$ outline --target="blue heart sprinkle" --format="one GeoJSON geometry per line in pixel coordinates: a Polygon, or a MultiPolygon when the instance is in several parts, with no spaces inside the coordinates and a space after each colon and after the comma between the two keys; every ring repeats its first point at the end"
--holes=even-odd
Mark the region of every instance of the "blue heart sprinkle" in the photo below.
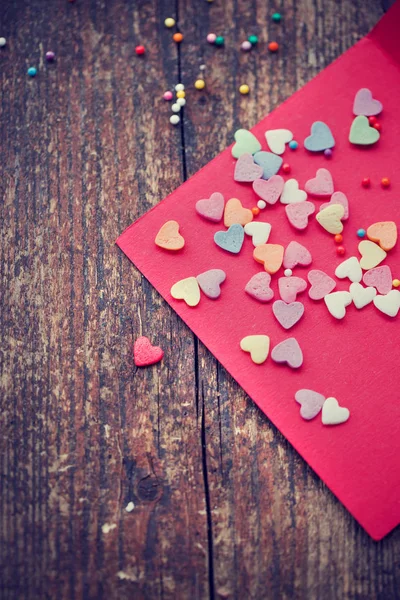
{"type": "Polygon", "coordinates": [[[278,172],[282,164],[283,160],[281,157],[274,154],[270,152],[265,151],[261,151],[254,154],[253,159],[256,164],[262,167],[263,171],[263,179],[269,179],[278,172]]]}
{"type": "Polygon", "coordinates": [[[317,121],[312,124],[311,129],[311,135],[306,138],[304,142],[304,145],[307,150],[314,152],[318,152],[335,147],[335,141],[332,134],[330,129],[325,123],[320,121],[317,121]]]}
{"type": "Polygon", "coordinates": [[[214,240],[217,245],[223,249],[227,251],[235,254],[239,253],[242,247],[244,239],[244,231],[243,227],[239,224],[232,224],[227,231],[220,231],[216,232],[214,236],[214,240]]]}

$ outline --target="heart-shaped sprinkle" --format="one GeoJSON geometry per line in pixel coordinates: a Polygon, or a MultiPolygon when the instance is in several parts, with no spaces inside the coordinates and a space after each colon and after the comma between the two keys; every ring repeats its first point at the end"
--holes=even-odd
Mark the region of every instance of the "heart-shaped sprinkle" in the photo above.
{"type": "Polygon", "coordinates": [[[263,173],[263,169],[258,165],[255,164],[252,155],[247,153],[241,155],[237,161],[235,166],[234,175],[234,180],[238,182],[253,182],[258,179],[262,177],[263,173]]]}
{"type": "Polygon", "coordinates": [[[197,306],[200,301],[200,289],[196,277],[190,277],[179,281],[172,286],[170,291],[171,295],[174,299],[180,300],[184,300],[188,306],[192,307],[197,306]]]}
{"type": "Polygon", "coordinates": [[[284,254],[283,264],[284,268],[293,269],[296,265],[307,266],[312,263],[312,257],[310,251],[302,245],[296,241],[291,241],[286,248],[284,254]]]}
{"type": "Polygon", "coordinates": [[[368,286],[372,286],[376,288],[379,294],[386,295],[391,291],[392,287],[392,283],[393,279],[390,267],[386,265],[376,267],[366,272],[363,277],[363,282],[368,286]]]}
{"type": "Polygon", "coordinates": [[[279,344],[274,347],[271,353],[271,357],[274,362],[279,363],[285,363],[292,368],[299,368],[303,363],[303,354],[301,349],[296,339],[294,338],[289,338],[279,343],[279,344]]]}
{"type": "Polygon", "coordinates": [[[281,166],[283,161],[281,157],[269,152],[263,151],[257,152],[254,156],[254,162],[263,168],[263,179],[269,179],[278,172],[281,166]]]}
{"type": "Polygon", "coordinates": [[[289,221],[292,226],[299,230],[303,230],[307,228],[308,224],[308,220],[309,216],[315,212],[315,208],[314,204],[308,201],[298,203],[294,204],[289,204],[285,206],[285,210],[287,217],[289,221]]]}
{"type": "Polygon", "coordinates": [[[321,394],[309,389],[302,389],[297,391],[295,395],[295,399],[301,406],[300,411],[300,415],[306,420],[310,420],[316,417],[320,412],[325,401],[325,397],[321,394]]]}
{"type": "Polygon", "coordinates": [[[252,211],[243,207],[239,199],[233,198],[226,203],[224,214],[224,224],[227,228],[234,224],[238,224],[243,226],[252,221],[253,217],[252,211]]]}
{"type": "Polygon", "coordinates": [[[400,291],[395,289],[390,291],[387,295],[377,295],[373,300],[375,307],[379,310],[386,315],[390,317],[396,317],[400,309],[400,291]]]}
{"type": "Polygon", "coordinates": [[[344,209],[344,214],[341,220],[347,220],[349,216],[349,205],[348,200],[345,194],[339,191],[333,193],[329,202],[325,203],[320,206],[320,211],[332,205],[336,204],[342,205],[344,209]]]}
{"type": "Polygon", "coordinates": [[[270,288],[271,276],[266,272],[261,272],[253,276],[246,285],[245,290],[249,295],[261,302],[267,302],[273,298],[274,294],[273,290],[270,288]]]}
{"type": "Polygon", "coordinates": [[[308,280],[311,285],[308,294],[311,299],[315,300],[319,300],[323,299],[326,295],[330,294],[336,287],[336,282],[329,276],[321,270],[310,270],[307,276],[308,280]]]}
{"type": "Polygon", "coordinates": [[[265,335],[251,335],[243,338],[240,343],[240,348],[244,351],[250,353],[251,358],[254,363],[258,364],[262,364],[267,358],[269,353],[270,343],[270,338],[265,335]]]}
{"type": "Polygon", "coordinates": [[[308,180],[305,185],[305,191],[309,194],[316,196],[329,196],[333,194],[334,190],[333,180],[331,174],[328,169],[323,168],[319,168],[316,173],[316,177],[308,180]]]}
{"type": "Polygon", "coordinates": [[[344,215],[345,211],[344,207],[340,204],[330,204],[316,215],[316,219],[323,228],[328,232],[332,234],[340,234],[343,230],[343,224],[341,221],[344,215]]]}
{"type": "Polygon", "coordinates": [[[202,199],[197,202],[195,207],[198,214],[207,219],[213,222],[217,222],[221,221],[224,211],[224,198],[222,194],[218,192],[214,192],[209,199],[202,199]]]}
{"type": "Polygon", "coordinates": [[[372,241],[378,243],[383,250],[387,252],[391,250],[396,244],[397,240],[397,227],[395,222],[391,221],[385,222],[379,222],[372,225],[367,229],[367,237],[372,241]]]}
{"type": "Polygon", "coordinates": [[[252,222],[245,225],[244,230],[246,234],[252,236],[252,242],[255,247],[267,243],[271,230],[271,225],[265,222],[261,222],[252,222]]]}
{"type": "Polygon", "coordinates": [[[219,231],[215,233],[214,238],[215,243],[221,248],[231,253],[235,254],[239,253],[242,247],[244,239],[244,230],[242,226],[238,224],[234,224],[229,227],[228,231],[219,231]]]}
{"type": "Polygon", "coordinates": [[[371,269],[377,266],[385,259],[387,255],[385,251],[381,249],[378,245],[373,242],[366,240],[359,242],[358,249],[361,255],[360,264],[363,270],[367,270],[371,269]]]}
{"type": "Polygon", "coordinates": [[[174,251],[179,250],[184,247],[185,243],[184,239],[179,233],[179,225],[176,221],[172,220],[165,223],[160,229],[156,236],[155,240],[155,244],[160,247],[167,250],[174,251]]]}
{"type": "Polygon", "coordinates": [[[359,283],[355,282],[350,285],[349,290],[352,297],[353,302],[357,309],[361,309],[371,303],[375,297],[377,293],[376,289],[373,287],[369,287],[365,288],[359,283]]]}
{"type": "Polygon", "coordinates": [[[307,150],[314,152],[318,152],[326,150],[334,147],[335,143],[333,136],[329,127],[325,123],[320,121],[317,121],[312,124],[311,129],[311,135],[306,138],[304,142],[304,145],[307,150]]]}
{"type": "Polygon", "coordinates": [[[367,88],[362,88],[357,92],[354,100],[353,111],[354,115],[374,116],[379,114],[383,109],[382,103],[380,101],[373,99],[371,91],[367,88]]]}
{"type": "Polygon", "coordinates": [[[267,181],[263,179],[259,179],[253,182],[253,190],[262,200],[271,205],[275,204],[279,198],[282,192],[284,185],[284,179],[279,175],[274,175],[267,181]]]}
{"type": "Polygon", "coordinates": [[[284,302],[289,304],[295,302],[298,294],[306,290],[307,284],[305,280],[299,277],[293,276],[289,277],[281,277],[278,281],[278,285],[279,291],[281,298],[284,302]]]}
{"type": "Polygon", "coordinates": [[[277,129],[275,130],[270,130],[265,133],[266,140],[271,151],[272,152],[279,155],[283,154],[285,150],[285,144],[289,143],[293,138],[293,134],[290,130],[286,129],[277,129]]]}
{"type": "Polygon", "coordinates": [[[300,320],[304,313],[304,305],[300,302],[293,302],[287,305],[283,300],[278,300],[273,303],[272,307],[272,311],[274,315],[280,324],[284,329],[290,329],[300,320]]]}
{"type": "Polygon", "coordinates": [[[164,354],[163,350],[157,346],[152,346],[148,338],[144,336],[142,336],[135,341],[133,349],[133,353],[135,365],[139,367],[152,365],[158,362],[163,358],[164,354]]]}
{"type": "Polygon", "coordinates": [[[324,300],[330,314],[337,319],[342,319],[346,314],[346,307],[350,305],[352,301],[352,297],[350,293],[346,291],[339,291],[328,294],[324,296],[324,300]]]}
{"type": "Polygon", "coordinates": [[[346,422],[349,418],[350,412],[346,407],[341,407],[336,399],[332,397],[328,397],[325,401],[322,408],[322,421],[323,425],[337,425],[346,422]]]}
{"type": "Polygon", "coordinates": [[[374,128],[370,126],[367,116],[357,116],[353,121],[350,131],[349,136],[349,140],[352,144],[359,145],[371,145],[375,143],[379,140],[380,136],[379,131],[374,128]]]}
{"type": "Polygon", "coordinates": [[[299,185],[297,180],[292,178],[286,181],[284,185],[280,200],[284,204],[293,204],[303,202],[307,199],[307,193],[303,190],[299,189],[299,185]]]}
{"type": "Polygon", "coordinates": [[[220,286],[226,279],[226,274],[223,270],[219,269],[212,269],[200,274],[196,278],[200,288],[207,297],[211,299],[215,299],[219,297],[221,293],[220,286]]]}
{"type": "Polygon", "coordinates": [[[237,158],[244,154],[254,154],[261,150],[261,145],[257,139],[250,131],[244,129],[240,129],[235,132],[234,137],[236,142],[232,148],[232,157],[237,158]]]}
{"type": "Polygon", "coordinates": [[[258,262],[264,265],[264,269],[270,274],[276,273],[280,268],[282,264],[283,257],[284,251],[284,247],[280,245],[276,244],[265,244],[256,247],[253,252],[253,258],[258,262]]]}
{"type": "Polygon", "coordinates": [[[353,256],[339,264],[335,271],[335,275],[340,279],[348,278],[352,282],[360,282],[362,278],[362,270],[359,262],[357,258],[353,256]]]}

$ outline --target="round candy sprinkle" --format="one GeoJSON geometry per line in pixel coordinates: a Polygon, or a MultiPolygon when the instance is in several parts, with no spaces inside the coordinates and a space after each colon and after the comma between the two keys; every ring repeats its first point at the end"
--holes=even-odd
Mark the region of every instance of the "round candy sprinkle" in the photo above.
{"type": "Polygon", "coordinates": [[[137,47],[136,45],[135,51],[137,55],[143,55],[145,53],[145,49],[144,46],[140,45],[138,45],[137,47]]]}
{"type": "Polygon", "coordinates": [[[257,207],[261,209],[261,210],[266,208],[266,202],[262,200],[259,200],[257,203],[257,207]]]}
{"type": "Polygon", "coordinates": [[[186,95],[184,90],[179,90],[176,95],[178,99],[181,98],[185,98],[185,94],[186,95]]]}
{"type": "Polygon", "coordinates": [[[180,111],[181,108],[179,104],[175,103],[171,106],[171,108],[172,112],[176,113],[180,111]]]}
{"type": "Polygon", "coordinates": [[[345,248],[342,246],[338,246],[336,250],[337,254],[340,255],[344,255],[345,253],[345,248]]]}
{"type": "Polygon", "coordinates": [[[176,41],[174,42],[179,43],[183,41],[183,35],[180,33],[178,32],[173,35],[173,41],[176,41]]]}
{"type": "Polygon", "coordinates": [[[393,287],[397,288],[400,287],[400,280],[398,279],[394,279],[392,283],[393,287]]]}
{"type": "Polygon", "coordinates": [[[6,38],[2,37],[0,37],[0,47],[4,47],[6,44],[6,38]]]}
{"type": "Polygon", "coordinates": [[[372,126],[376,123],[378,122],[376,117],[375,116],[372,116],[368,117],[369,124],[372,126]]]}
{"type": "Polygon", "coordinates": [[[256,216],[260,213],[260,208],[256,207],[253,207],[251,210],[251,211],[255,217],[256,216]]]}
{"type": "Polygon", "coordinates": [[[173,96],[173,93],[170,91],[166,91],[163,95],[163,99],[167,101],[168,101],[172,100],[173,96]]]}
{"type": "Polygon", "coordinates": [[[222,46],[224,45],[225,41],[223,36],[217,36],[215,40],[215,44],[218,46],[222,46]]]}
{"type": "Polygon", "coordinates": [[[194,86],[197,90],[201,90],[205,88],[205,81],[203,79],[199,79],[195,81],[194,86]]]}
{"type": "Polygon", "coordinates": [[[249,93],[250,89],[248,85],[246,84],[242,84],[239,88],[239,92],[244,95],[247,95],[249,93]]]}
{"type": "Polygon", "coordinates": [[[270,42],[268,45],[268,47],[269,51],[274,52],[278,51],[279,47],[279,46],[277,42],[270,42]]]}
{"type": "Polygon", "coordinates": [[[164,25],[168,28],[172,28],[175,24],[175,19],[171,18],[166,18],[164,22],[164,25]]]}
{"type": "Polygon", "coordinates": [[[275,22],[280,22],[282,18],[280,13],[274,13],[272,16],[272,20],[275,22]]]}
{"type": "Polygon", "coordinates": [[[363,229],[358,229],[357,231],[357,235],[360,239],[361,238],[365,237],[366,233],[367,232],[363,229]]]}
{"type": "Polygon", "coordinates": [[[175,85],[175,91],[177,92],[184,91],[185,87],[184,84],[180,83],[179,83],[175,85]]]}
{"type": "Polygon", "coordinates": [[[209,33],[206,38],[208,43],[213,44],[215,43],[217,38],[216,34],[212,33],[209,33]]]}
{"type": "Polygon", "coordinates": [[[241,50],[246,51],[247,51],[251,50],[252,46],[251,42],[249,41],[243,41],[241,45],[241,50]]]}
{"type": "Polygon", "coordinates": [[[335,243],[339,243],[340,244],[343,240],[343,236],[340,234],[336,234],[334,237],[334,239],[335,243]]]}
{"type": "Polygon", "coordinates": [[[248,36],[248,41],[253,45],[257,44],[258,42],[258,37],[255,35],[252,35],[248,36]]]}
{"type": "Polygon", "coordinates": [[[176,102],[176,104],[177,104],[181,107],[185,106],[186,102],[185,98],[178,98],[176,102]]]}
{"type": "Polygon", "coordinates": [[[363,187],[368,188],[370,187],[371,182],[369,177],[366,177],[362,179],[362,183],[361,181],[363,187]]]}
{"type": "Polygon", "coordinates": [[[291,277],[293,273],[291,269],[288,268],[284,270],[284,276],[287,277],[291,277]]]}
{"type": "Polygon", "coordinates": [[[205,64],[201,64],[199,67],[200,71],[204,71],[206,70],[206,66],[205,64]]]}
{"type": "Polygon", "coordinates": [[[290,173],[291,169],[290,165],[288,163],[284,163],[282,166],[282,171],[285,173],[290,173]]]}
{"type": "Polygon", "coordinates": [[[295,150],[297,149],[299,145],[297,141],[293,140],[291,141],[290,141],[288,145],[291,150],[295,150]]]}
{"type": "Polygon", "coordinates": [[[45,56],[47,61],[49,62],[53,62],[55,59],[55,53],[51,51],[47,51],[45,56]]]}
{"type": "Polygon", "coordinates": [[[381,124],[377,122],[373,125],[373,128],[380,132],[381,132],[381,124]]]}
{"type": "Polygon", "coordinates": [[[35,77],[37,73],[37,69],[34,67],[30,67],[29,69],[28,67],[27,74],[31,77],[35,77]]]}
{"type": "Polygon", "coordinates": [[[331,158],[332,154],[332,150],[329,148],[324,150],[324,156],[327,158],[331,158]]]}
{"type": "Polygon", "coordinates": [[[170,117],[170,123],[174,125],[177,125],[180,121],[180,117],[177,115],[175,114],[170,117]]]}
{"type": "Polygon", "coordinates": [[[386,177],[384,177],[383,179],[382,177],[381,183],[382,187],[386,188],[390,186],[390,179],[386,177]]]}

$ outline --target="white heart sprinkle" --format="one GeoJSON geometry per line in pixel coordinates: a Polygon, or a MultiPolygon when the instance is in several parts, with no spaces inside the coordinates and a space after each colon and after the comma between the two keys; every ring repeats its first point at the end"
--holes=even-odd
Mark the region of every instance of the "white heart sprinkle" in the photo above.
{"type": "Polygon", "coordinates": [[[339,264],[335,271],[335,276],[341,279],[348,277],[351,282],[355,282],[359,283],[362,278],[362,270],[359,262],[357,258],[353,256],[339,264]]]}
{"type": "Polygon", "coordinates": [[[285,144],[290,142],[293,138],[293,134],[290,130],[286,129],[277,129],[275,130],[270,130],[265,133],[266,140],[271,151],[276,154],[280,155],[284,153],[285,149],[285,144]]]}
{"type": "Polygon", "coordinates": [[[342,319],[346,314],[346,307],[352,303],[352,297],[350,293],[345,291],[338,291],[326,295],[324,298],[325,303],[331,315],[337,319],[342,319]]]}
{"type": "Polygon", "coordinates": [[[246,234],[252,236],[252,242],[255,247],[267,243],[271,230],[271,224],[264,222],[250,222],[245,225],[244,230],[246,234]]]}
{"type": "Polygon", "coordinates": [[[281,203],[286,204],[293,204],[305,201],[307,198],[307,193],[303,190],[299,190],[299,184],[297,180],[292,178],[286,181],[280,199],[281,203]]]}
{"type": "Polygon", "coordinates": [[[377,293],[376,289],[373,287],[368,287],[364,288],[361,284],[357,282],[353,282],[350,286],[349,290],[352,297],[353,302],[357,309],[361,309],[371,303],[375,297],[377,293]]]}
{"type": "Polygon", "coordinates": [[[349,409],[340,406],[337,400],[333,397],[328,397],[325,401],[322,408],[322,423],[325,425],[335,425],[340,424],[345,422],[349,419],[350,413],[349,409]]]}
{"type": "Polygon", "coordinates": [[[374,304],[380,311],[388,316],[392,317],[396,317],[400,309],[400,290],[392,290],[386,295],[377,295],[373,300],[374,304]]]}

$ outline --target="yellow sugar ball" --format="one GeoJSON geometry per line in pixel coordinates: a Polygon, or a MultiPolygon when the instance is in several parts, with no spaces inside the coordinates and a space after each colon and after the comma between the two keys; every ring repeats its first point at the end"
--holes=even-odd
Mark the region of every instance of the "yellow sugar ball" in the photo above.
{"type": "Polygon", "coordinates": [[[400,287],[400,280],[398,279],[394,279],[392,283],[393,287],[397,288],[400,287]]]}
{"type": "Polygon", "coordinates": [[[205,88],[205,81],[203,79],[199,79],[195,81],[194,85],[197,90],[201,90],[205,88]]]}
{"type": "Polygon", "coordinates": [[[170,28],[174,26],[176,22],[175,23],[175,19],[171,18],[166,18],[164,22],[164,25],[168,28],[170,28]]]}
{"type": "Polygon", "coordinates": [[[176,95],[178,99],[179,98],[185,98],[185,91],[181,90],[179,90],[176,95]]]}
{"type": "Polygon", "coordinates": [[[239,87],[239,92],[244,95],[248,94],[250,90],[249,86],[246,84],[244,84],[239,87]]]}

